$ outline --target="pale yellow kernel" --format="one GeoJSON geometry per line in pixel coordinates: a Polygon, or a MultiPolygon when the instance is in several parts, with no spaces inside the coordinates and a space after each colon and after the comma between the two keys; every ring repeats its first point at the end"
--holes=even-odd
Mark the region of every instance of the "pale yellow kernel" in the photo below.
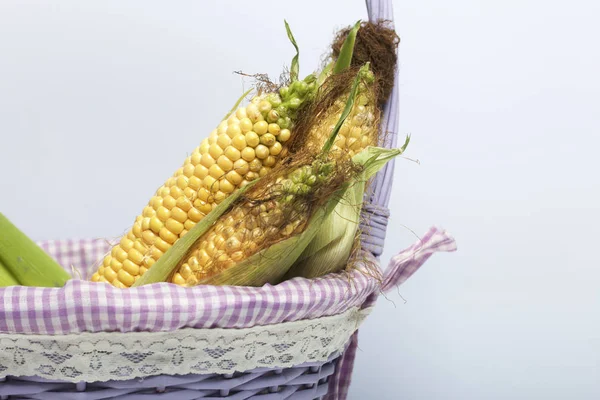
{"type": "Polygon", "coordinates": [[[155,214],[155,210],[149,205],[145,207],[144,208],[142,215],[145,217],[151,217],[155,214]]]}
{"type": "Polygon", "coordinates": [[[217,249],[222,249],[225,243],[225,239],[222,235],[218,234],[217,236],[216,234],[214,241],[213,239],[214,244],[217,249]]]}
{"type": "Polygon", "coordinates": [[[158,218],[159,219],[164,222],[164,221],[168,220],[171,215],[171,211],[169,211],[169,209],[161,206],[157,211],[156,209],[156,215],[158,218]]]}
{"type": "Polygon", "coordinates": [[[272,107],[272,106],[269,101],[265,100],[261,100],[258,104],[258,108],[260,112],[264,115],[271,111],[272,107]]]}
{"type": "MultiPolygon", "coordinates": [[[[188,279],[193,275],[193,272],[189,264],[183,264],[181,268],[180,267],[179,272],[183,278],[187,280],[188,279]]],[[[197,264],[197,259],[196,262],[197,264]]]]}
{"type": "Polygon", "coordinates": [[[124,286],[129,287],[133,284],[135,280],[134,280],[133,276],[123,269],[120,269],[117,274],[117,278],[124,286]]]}
{"type": "Polygon", "coordinates": [[[232,124],[228,125],[227,131],[227,135],[231,138],[233,138],[238,135],[242,133],[241,129],[238,122],[238,124],[232,124]]]}
{"type": "Polygon", "coordinates": [[[224,179],[220,181],[220,191],[221,191],[227,194],[231,193],[235,190],[235,186],[228,180],[226,179],[224,179]]]}
{"type": "Polygon", "coordinates": [[[195,205],[195,206],[203,215],[207,215],[212,209],[212,205],[204,201],[199,201],[199,204],[195,205]]]}
{"type": "Polygon", "coordinates": [[[188,187],[188,177],[184,175],[182,175],[177,178],[177,187],[183,190],[188,187]]]}
{"type": "Polygon", "coordinates": [[[188,181],[188,187],[193,190],[196,191],[200,188],[202,183],[201,179],[196,176],[191,176],[188,181]]]}
{"type": "Polygon", "coordinates": [[[226,120],[220,122],[217,128],[217,131],[219,135],[221,134],[225,134],[227,129],[228,125],[226,120]]]}
{"type": "Polygon", "coordinates": [[[276,156],[280,154],[282,150],[282,146],[281,143],[277,142],[275,142],[269,149],[270,153],[272,156],[276,156]]]}
{"type": "Polygon", "coordinates": [[[268,129],[268,124],[267,122],[263,120],[264,121],[259,121],[255,123],[253,127],[253,131],[259,135],[259,136],[264,134],[267,133],[268,129]]]}
{"type": "Polygon", "coordinates": [[[154,233],[150,230],[145,230],[142,234],[142,239],[146,244],[151,245],[154,243],[156,237],[154,233]]]}
{"type": "Polygon", "coordinates": [[[258,109],[258,108],[255,104],[251,103],[246,107],[247,117],[254,123],[263,120],[264,118],[258,109]]]}
{"type": "Polygon", "coordinates": [[[241,107],[237,109],[235,114],[236,116],[240,121],[247,117],[247,115],[245,107],[241,107]]]}
{"type": "Polygon", "coordinates": [[[352,137],[348,139],[347,138],[346,144],[347,148],[354,149],[354,147],[356,143],[360,143],[357,138],[352,137]]]}
{"type": "Polygon", "coordinates": [[[168,187],[165,185],[159,189],[158,194],[161,197],[163,197],[170,193],[169,187],[168,187]]]}
{"type": "Polygon", "coordinates": [[[208,174],[208,168],[202,165],[203,164],[197,164],[194,171],[194,176],[198,177],[200,179],[204,179],[208,174]]]}
{"type": "Polygon", "coordinates": [[[207,202],[210,196],[210,193],[208,189],[204,187],[198,191],[198,195],[196,200],[194,201],[194,205],[196,205],[196,201],[200,201],[207,202]]]}
{"type": "Polygon", "coordinates": [[[207,153],[210,145],[208,137],[201,142],[199,149],[200,154],[203,154],[207,153]]]}
{"type": "Polygon", "coordinates": [[[360,127],[356,126],[355,126],[351,128],[349,137],[357,139],[360,138],[362,134],[362,130],[360,127]]]}
{"type": "Polygon", "coordinates": [[[170,216],[175,220],[181,223],[183,223],[188,219],[188,215],[187,212],[182,209],[178,207],[174,207],[171,211],[170,216]]]}
{"type": "Polygon", "coordinates": [[[227,119],[228,126],[231,125],[237,125],[239,124],[239,120],[235,114],[231,114],[227,119]]]}
{"type": "Polygon", "coordinates": [[[166,182],[165,181],[165,186],[169,188],[170,188],[176,184],[176,177],[174,176],[169,178],[168,178],[166,182]]]}
{"type": "Polygon", "coordinates": [[[152,197],[150,203],[154,210],[158,209],[161,205],[162,207],[162,200],[163,202],[162,196],[156,196],[156,195],[152,197]]]}
{"type": "MultiPolygon", "coordinates": [[[[176,206],[176,200],[172,195],[168,195],[163,198],[163,206],[169,210],[176,206]]],[[[181,189],[176,188],[179,190],[181,189]]]]}
{"type": "Polygon", "coordinates": [[[264,145],[260,144],[255,148],[255,152],[256,156],[257,157],[262,160],[268,157],[270,153],[269,148],[264,145]]]}
{"type": "Polygon", "coordinates": [[[185,286],[186,284],[186,280],[178,273],[173,274],[172,283],[182,286],[185,286]]]}
{"type": "Polygon", "coordinates": [[[128,259],[135,263],[136,264],[141,264],[142,258],[143,258],[143,254],[141,252],[134,248],[133,248],[129,250],[128,255],[128,259]]]}
{"type": "Polygon", "coordinates": [[[127,233],[127,238],[131,240],[134,243],[135,242],[137,238],[133,233],[133,231],[132,233],[131,231],[127,233]]]}
{"type": "Polygon", "coordinates": [[[228,253],[232,253],[241,249],[242,245],[242,243],[234,236],[232,237],[231,237],[225,241],[225,248],[228,253]]]}
{"type": "Polygon", "coordinates": [[[155,233],[159,233],[161,229],[163,226],[163,222],[160,221],[157,216],[153,217],[152,217],[150,221],[150,229],[155,233]]]}
{"type": "Polygon", "coordinates": [[[122,289],[126,289],[127,288],[119,279],[115,278],[112,282],[110,282],[114,287],[122,289]]]}
{"type": "Polygon", "coordinates": [[[116,257],[118,261],[123,262],[126,258],[127,260],[127,251],[123,250],[120,246],[115,246],[116,251],[115,252],[115,257],[116,257]]]}
{"type": "Polygon", "coordinates": [[[224,153],[227,158],[234,162],[241,158],[241,154],[239,150],[232,146],[228,146],[225,150],[224,153]]]}
{"type": "Polygon", "coordinates": [[[231,144],[231,138],[226,134],[222,134],[224,135],[220,135],[217,141],[218,146],[222,149],[224,149],[231,144]]]}
{"type": "Polygon", "coordinates": [[[219,134],[218,130],[213,130],[210,134],[208,138],[208,139],[209,144],[213,144],[216,143],[217,137],[218,139],[219,134]]]}
{"type": "Polygon", "coordinates": [[[147,258],[146,261],[148,264],[148,268],[142,266],[141,268],[140,266],[140,276],[141,276],[146,273],[149,267],[157,261],[151,258],[147,258]]]}
{"type": "Polygon", "coordinates": [[[338,137],[340,135],[344,136],[348,136],[348,135],[350,131],[350,127],[348,123],[344,123],[346,124],[343,124],[338,133],[338,137]]]}
{"type": "Polygon", "coordinates": [[[272,167],[274,166],[276,162],[276,158],[274,156],[270,155],[268,157],[263,160],[263,165],[267,167],[272,167]]]}
{"type": "Polygon", "coordinates": [[[217,159],[217,164],[222,170],[226,172],[232,170],[233,168],[233,162],[228,158],[224,155],[222,155],[217,159]]]}
{"type": "Polygon", "coordinates": [[[344,148],[346,144],[346,138],[344,135],[340,135],[338,134],[334,143],[339,147],[342,148],[344,148]]]}
{"type": "Polygon", "coordinates": [[[172,233],[176,235],[178,235],[183,231],[184,227],[182,223],[172,218],[169,218],[165,223],[165,227],[172,233]]]}
{"type": "Polygon", "coordinates": [[[269,133],[274,135],[275,136],[279,135],[281,128],[278,124],[274,123],[272,123],[268,125],[268,131],[269,133]]]}
{"type": "Polygon", "coordinates": [[[252,121],[248,118],[247,117],[240,120],[240,128],[242,132],[243,134],[252,130],[253,125],[252,121]]]}
{"type": "Polygon", "coordinates": [[[200,249],[197,253],[197,257],[196,258],[198,259],[199,265],[206,265],[210,260],[210,258],[207,253],[204,249],[200,249]]]}
{"type": "Polygon", "coordinates": [[[260,143],[260,138],[259,136],[256,132],[250,131],[245,134],[245,139],[248,146],[255,147],[260,143]]]}
{"type": "Polygon", "coordinates": [[[260,137],[260,143],[264,145],[269,147],[276,143],[276,139],[274,135],[270,133],[266,133],[260,137]]]}
{"type": "Polygon", "coordinates": [[[117,272],[116,272],[111,268],[106,268],[104,269],[104,273],[103,275],[107,282],[108,281],[110,282],[117,278],[117,272]]]}
{"type": "Polygon", "coordinates": [[[224,176],[225,174],[225,172],[216,164],[215,164],[209,168],[209,175],[214,178],[217,179],[218,179],[224,176]]]}
{"type": "Polygon", "coordinates": [[[147,247],[143,242],[138,240],[134,244],[134,249],[135,249],[141,253],[144,254],[147,252],[147,247]]]}
{"type": "Polygon", "coordinates": [[[247,173],[245,177],[247,181],[252,181],[258,178],[259,176],[260,175],[256,172],[251,171],[247,173]]]}
{"type": "Polygon", "coordinates": [[[215,192],[219,190],[219,184],[217,180],[213,177],[209,175],[210,176],[205,177],[204,182],[205,187],[211,192],[215,192]]]}
{"type": "MultiPolygon", "coordinates": [[[[176,203],[176,207],[180,208],[182,210],[187,213],[188,210],[192,207],[192,203],[190,199],[187,195],[187,193],[186,192],[186,196],[183,196],[177,199],[176,203]]],[[[196,193],[192,193],[196,198],[196,193]]],[[[172,214],[174,209],[172,209],[171,212],[172,214]]]]}
{"type": "Polygon", "coordinates": [[[255,150],[251,147],[245,147],[241,152],[241,157],[245,160],[249,162],[255,159],[256,155],[255,154],[255,150]]]}
{"type": "Polygon", "coordinates": [[[190,163],[185,165],[183,169],[183,176],[187,177],[188,178],[192,176],[193,176],[195,165],[193,165],[190,161],[190,163]]]}
{"type": "Polygon", "coordinates": [[[134,246],[134,242],[129,238],[125,236],[123,237],[122,237],[120,241],[120,245],[123,250],[128,251],[134,246]]]}
{"type": "Polygon", "coordinates": [[[226,177],[229,182],[235,186],[238,186],[241,182],[243,179],[241,175],[235,171],[231,171],[227,173],[226,177]]]}
{"type": "MultiPolygon", "coordinates": [[[[102,266],[103,265],[104,267],[108,267],[110,266],[110,262],[112,259],[113,258],[109,255],[107,255],[103,260],[102,266]]],[[[118,247],[120,250],[120,246],[118,245],[114,247],[118,247]]],[[[125,251],[125,259],[127,254],[125,251]]]]}
{"type": "Polygon", "coordinates": [[[239,186],[240,188],[245,186],[250,183],[248,180],[244,179],[240,184],[239,186]]]}
{"type": "Polygon", "coordinates": [[[187,215],[190,221],[195,222],[199,222],[204,216],[204,214],[194,207],[195,208],[191,208],[188,212],[187,215]]]}
{"type": "Polygon", "coordinates": [[[249,167],[250,171],[255,172],[261,171],[260,170],[261,167],[262,169],[262,163],[260,159],[256,158],[251,162],[249,163],[249,167]]]}
{"type": "Polygon", "coordinates": [[[219,145],[215,143],[216,144],[211,145],[209,149],[209,153],[211,157],[215,160],[217,160],[222,153],[223,155],[223,150],[219,145]]]}
{"type": "Polygon", "coordinates": [[[208,153],[206,153],[202,155],[201,165],[202,165],[207,168],[209,168],[215,163],[215,159],[208,153]]]}
{"type": "Polygon", "coordinates": [[[233,252],[230,256],[233,261],[238,262],[244,259],[244,252],[242,251],[235,251],[237,252],[233,252]]]}
{"type": "Polygon", "coordinates": [[[123,269],[133,276],[139,275],[139,265],[135,263],[128,259],[123,262],[123,269]]]}
{"type": "Polygon", "coordinates": [[[240,134],[235,136],[232,140],[231,145],[237,149],[237,150],[242,151],[247,146],[245,136],[244,134],[240,134]]]}
{"type": "Polygon", "coordinates": [[[122,267],[122,263],[117,260],[113,258],[110,263],[110,268],[111,268],[116,272],[118,272],[122,267]]]}
{"type": "Polygon", "coordinates": [[[162,253],[166,252],[171,246],[170,244],[159,237],[155,238],[154,247],[157,249],[151,249],[151,256],[156,259],[160,258],[155,255],[159,251],[162,253]]]}
{"type": "Polygon", "coordinates": [[[280,142],[285,142],[289,140],[291,136],[291,131],[290,133],[289,129],[283,129],[279,132],[281,133],[277,136],[280,142]]]}
{"type": "Polygon", "coordinates": [[[213,209],[227,197],[227,195],[228,194],[224,193],[221,189],[214,194],[214,202],[215,202],[212,206],[213,209]]]}
{"type": "Polygon", "coordinates": [[[190,230],[194,227],[196,223],[190,219],[187,219],[184,224],[184,229],[189,231],[190,230]]]}
{"type": "Polygon", "coordinates": [[[242,175],[244,175],[248,172],[249,168],[249,166],[248,162],[242,159],[235,161],[234,164],[234,171],[242,175]]]}
{"type": "Polygon", "coordinates": [[[139,238],[141,237],[142,227],[140,222],[135,222],[132,228],[132,231],[135,236],[135,237],[139,238]]]}
{"type": "Polygon", "coordinates": [[[173,186],[170,190],[170,196],[175,200],[182,196],[183,196],[183,190],[177,186],[173,186]]]}
{"type": "MultiPolygon", "coordinates": [[[[192,154],[191,159],[191,163],[194,167],[195,166],[200,163],[201,159],[201,155],[200,148],[197,148],[192,154]]],[[[193,174],[193,171],[192,172],[193,174]]]]}
{"type": "Polygon", "coordinates": [[[164,227],[160,230],[159,234],[161,238],[167,242],[167,243],[172,244],[178,239],[178,236],[165,227],[164,227]]]}

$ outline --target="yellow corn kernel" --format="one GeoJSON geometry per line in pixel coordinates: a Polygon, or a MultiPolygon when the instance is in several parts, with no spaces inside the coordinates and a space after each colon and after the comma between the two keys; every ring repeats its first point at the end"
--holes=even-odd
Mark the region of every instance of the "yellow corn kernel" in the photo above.
{"type": "Polygon", "coordinates": [[[215,159],[208,153],[206,153],[202,155],[201,165],[206,166],[204,167],[209,168],[215,163],[215,159]]]}
{"type": "Polygon", "coordinates": [[[245,136],[244,134],[239,134],[232,139],[231,144],[233,147],[240,151],[242,151],[247,145],[246,141],[245,136]]]}
{"type": "Polygon", "coordinates": [[[242,159],[240,159],[235,162],[234,163],[234,171],[241,175],[245,175],[249,170],[249,165],[247,161],[242,159]]]}
{"type": "Polygon", "coordinates": [[[259,136],[264,134],[267,133],[268,129],[268,124],[267,122],[263,120],[264,121],[259,121],[255,123],[253,127],[253,131],[257,133],[259,136]]]}
{"type": "Polygon", "coordinates": [[[204,179],[208,174],[208,168],[201,164],[197,164],[194,171],[194,176],[198,177],[200,179],[204,179]]]}
{"type": "Polygon", "coordinates": [[[260,139],[258,134],[252,131],[250,131],[245,134],[245,139],[248,146],[255,147],[260,143],[260,139]]]}
{"type": "Polygon", "coordinates": [[[285,142],[289,140],[291,136],[291,131],[290,133],[289,129],[282,129],[279,134],[278,137],[279,141],[281,142],[285,142]]]}
{"type": "Polygon", "coordinates": [[[170,210],[171,209],[176,206],[176,200],[173,196],[169,195],[168,195],[163,198],[163,206],[170,210]]]}
{"type": "Polygon", "coordinates": [[[222,178],[225,174],[225,172],[216,164],[215,164],[209,168],[209,175],[216,179],[222,178]]]}
{"type": "Polygon", "coordinates": [[[179,207],[174,207],[171,211],[171,218],[181,223],[183,223],[188,219],[188,215],[186,211],[179,207]]]}
{"type": "Polygon", "coordinates": [[[275,136],[279,135],[281,129],[279,125],[275,123],[272,123],[268,125],[268,132],[271,134],[275,136]]]}
{"type": "Polygon", "coordinates": [[[242,150],[241,155],[244,160],[249,162],[255,159],[256,156],[255,151],[252,147],[247,147],[242,150]]]}
{"type": "Polygon", "coordinates": [[[173,233],[168,229],[164,227],[160,230],[159,234],[162,239],[168,243],[172,245],[178,238],[178,236],[173,233]]]}
{"type": "Polygon", "coordinates": [[[260,143],[268,147],[273,145],[276,141],[276,139],[274,135],[270,133],[266,133],[260,137],[260,143]]]}
{"type": "Polygon", "coordinates": [[[165,221],[170,217],[171,213],[171,211],[165,207],[164,206],[160,206],[158,210],[156,210],[156,216],[159,220],[164,222],[165,221]]]}
{"type": "Polygon", "coordinates": [[[117,279],[126,287],[130,287],[135,281],[134,277],[126,271],[122,269],[118,271],[117,275],[117,279]]]}
{"type": "Polygon", "coordinates": [[[267,158],[270,154],[269,148],[264,145],[260,144],[255,148],[256,157],[262,160],[263,159],[267,158]]]}
{"type": "Polygon", "coordinates": [[[192,208],[188,211],[187,215],[189,219],[190,220],[194,222],[199,222],[205,215],[197,209],[196,208],[192,208]]]}
{"type": "Polygon", "coordinates": [[[234,162],[240,159],[241,155],[240,151],[236,149],[236,148],[232,146],[228,146],[225,150],[224,153],[227,158],[234,162]]]}
{"type": "Polygon", "coordinates": [[[245,117],[240,120],[240,128],[242,132],[242,133],[246,133],[252,130],[253,124],[251,120],[249,118],[245,117]]]}
{"type": "MultiPolygon", "coordinates": [[[[172,218],[170,218],[170,219],[166,221],[165,226],[172,234],[177,235],[178,235],[183,231],[184,227],[182,223],[172,218]]],[[[172,241],[174,242],[176,239],[172,241]]]]}
{"type": "Polygon", "coordinates": [[[131,276],[135,276],[139,275],[140,271],[139,272],[140,268],[139,265],[135,263],[128,259],[123,262],[123,270],[124,270],[130,274],[131,276]]]}
{"type": "Polygon", "coordinates": [[[232,161],[224,155],[222,155],[217,159],[217,164],[223,171],[227,172],[232,170],[233,168],[233,161],[232,161]]]}

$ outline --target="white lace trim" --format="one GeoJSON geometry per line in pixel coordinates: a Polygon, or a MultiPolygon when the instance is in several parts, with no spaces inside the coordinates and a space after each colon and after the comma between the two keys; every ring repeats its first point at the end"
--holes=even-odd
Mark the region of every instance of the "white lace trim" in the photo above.
{"type": "Polygon", "coordinates": [[[88,382],[139,378],[162,374],[174,375],[219,373],[226,374],[264,367],[271,368],[285,368],[304,363],[325,361],[334,353],[341,351],[352,335],[371,310],[352,309],[335,316],[241,329],[183,329],[172,332],[138,332],[128,333],[112,332],[86,333],[54,336],[36,335],[0,334],[0,376],[34,376],[73,382],[88,382]]]}

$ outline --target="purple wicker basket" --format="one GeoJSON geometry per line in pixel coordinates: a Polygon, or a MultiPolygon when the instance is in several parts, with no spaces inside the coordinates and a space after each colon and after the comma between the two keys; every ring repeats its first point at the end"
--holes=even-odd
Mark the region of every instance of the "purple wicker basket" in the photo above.
{"type": "MultiPolygon", "coordinates": [[[[353,278],[354,288],[349,290],[346,277],[332,275],[314,280],[296,278],[278,285],[259,288],[213,287],[182,288],[163,283],[125,290],[74,279],[62,288],[42,288],[16,287],[0,288],[0,349],[0,399],[125,399],[130,400],[156,398],[174,399],[341,400],[346,398],[357,346],[357,329],[374,304],[379,293],[400,284],[414,273],[434,252],[455,250],[454,241],[445,231],[433,228],[416,243],[393,258],[381,281],[359,273],[353,278]]],[[[362,244],[365,257],[376,263],[383,250],[394,165],[393,160],[376,177],[372,197],[363,209],[364,217],[362,244]]],[[[103,241],[46,241],[40,245],[66,268],[76,264],[80,269],[90,268],[109,245],[103,241]]],[[[396,84],[382,116],[380,129],[386,132],[389,147],[396,147],[398,120],[398,88],[396,84]]],[[[366,0],[370,21],[393,20],[391,0],[366,0]]]]}

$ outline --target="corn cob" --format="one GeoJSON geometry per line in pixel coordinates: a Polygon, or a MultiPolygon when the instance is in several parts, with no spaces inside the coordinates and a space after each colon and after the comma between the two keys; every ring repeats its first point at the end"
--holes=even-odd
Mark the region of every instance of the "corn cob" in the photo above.
{"type": "Polygon", "coordinates": [[[312,210],[308,197],[321,197],[319,191],[332,190],[335,164],[316,161],[311,165],[305,165],[296,169],[286,176],[278,177],[274,184],[264,192],[260,192],[260,196],[249,199],[236,206],[221,218],[201,239],[198,245],[189,257],[173,275],[170,282],[182,285],[195,285],[212,277],[233,266],[237,263],[253,255],[267,243],[275,243],[295,235],[304,230],[312,210]],[[260,199],[272,199],[266,201],[260,199]]]}
{"type": "MultiPolygon", "coordinates": [[[[292,62],[290,77],[293,83],[274,92],[257,96],[246,106],[242,106],[231,112],[185,160],[183,166],[176,171],[155,194],[143,210],[142,214],[137,216],[132,228],[108,254],[92,277],[92,281],[109,283],[118,287],[129,287],[141,276],[175,243],[234,191],[267,174],[287,152],[287,144],[292,135],[294,117],[298,109],[312,97],[317,88],[315,76],[310,75],[301,81],[297,80],[297,54],[292,62]]],[[[287,34],[297,50],[297,46],[286,22],[287,34]]]]}
{"type": "Polygon", "coordinates": [[[239,191],[227,200],[232,206],[226,209],[220,204],[208,218],[217,222],[208,224],[203,221],[191,231],[190,238],[184,238],[178,243],[134,285],[145,284],[165,280],[182,285],[193,285],[201,283],[222,284],[262,285],[266,282],[275,282],[282,277],[317,231],[318,225],[315,220],[322,221],[327,213],[332,211],[335,205],[328,200],[360,170],[348,157],[331,159],[329,155],[334,140],[354,103],[359,82],[359,76],[354,82],[347,104],[331,134],[319,153],[295,154],[274,172],[263,178],[250,188],[242,198],[239,191]],[[267,254],[277,253],[275,257],[262,257],[267,254]],[[311,229],[306,230],[307,224],[311,224],[311,229]]]}

